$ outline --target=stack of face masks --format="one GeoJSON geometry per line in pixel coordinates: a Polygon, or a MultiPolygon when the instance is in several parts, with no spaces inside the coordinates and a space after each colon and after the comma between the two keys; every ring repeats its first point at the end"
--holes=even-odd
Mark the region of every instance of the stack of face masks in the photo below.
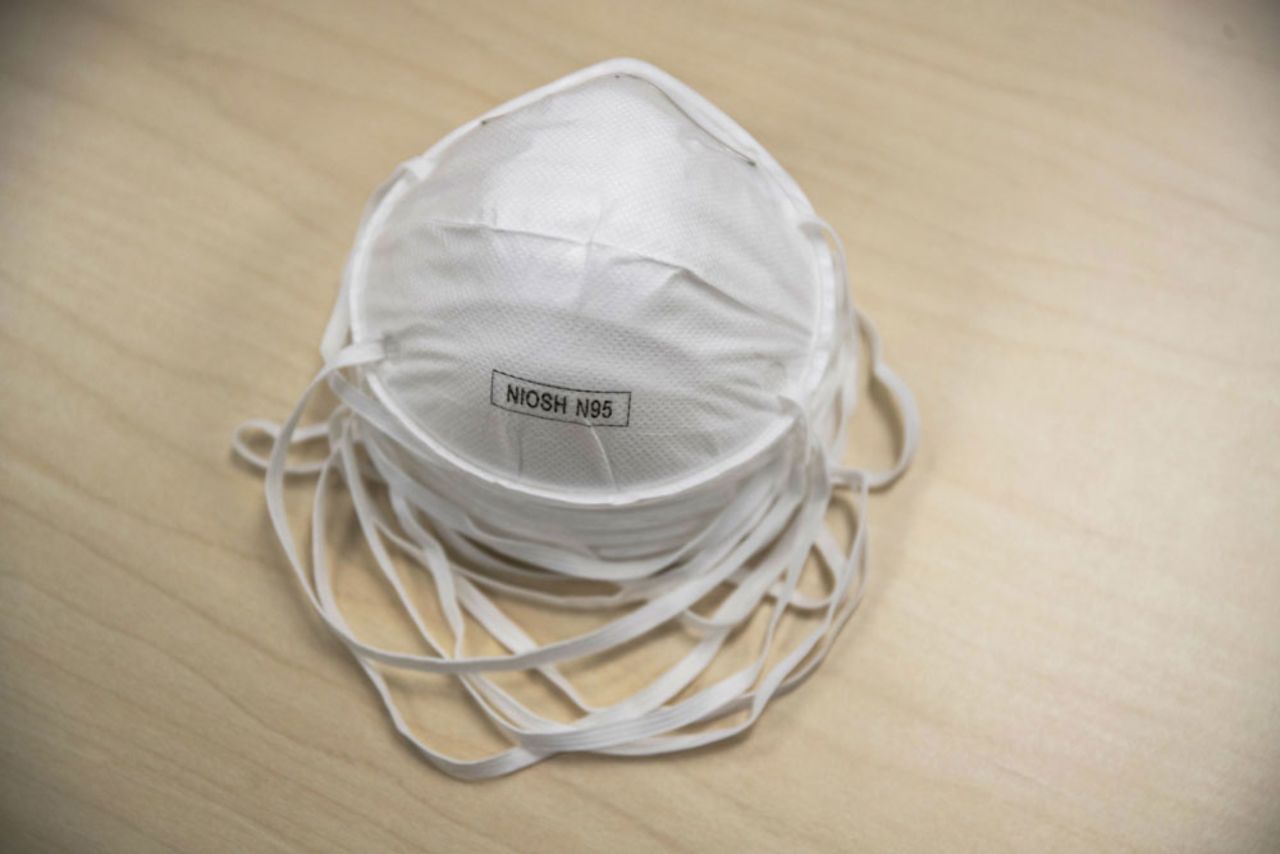
{"type": "Polygon", "coordinates": [[[917,418],[909,391],[882,362],[874,330],[852,309],[840,243],[789,176],[751,136],[692,90],[649,64],[617,59],[584,70],[497,108],[399,167],[368,205],[321,350],[325,365],[283,425],[254,419],[236,431],[235,449],[265,469],[268,512],[291,565],[322,621],[350,648],[385,703],[396,728],[438,767],[461,778],[500,776],[561,752],[644,755],[691,749],[750,728],[770,700],[810,674],[859,600],[866,547],[865,498],[900,475],[917,445],[917,418]],[[337,481],[348,491],[368,549],[432,654],[410,654],[372,645],[355,637],[336,600],[326,540],[329,495],[337,481]],[[385,679],[391,670],[450,674],[508,740],[511,748],[481,760],[458,760],[431,749],[409,728],[385,679]],[[592,707],[559,666],[620,647],[674,623],[695,639],[686,655],[619,703],[592,707]],[[839,466],[846,424],[855,404],[859,328],[867,338],[872,379],[891,392],[902,431],[899,460],[888,472],[870,473],[839,466]],[[619,616],[583,634],[540,646],[494,599],[619,616]],[[571,722],[539,715],[491,678],[500,671],[531,671],[581,710],[571,722]],[[721,679],[699,682],[735,630],[764,607],[769,615],[755,660],[721,679]],[[284,479],[289,474],[316,476],[310,555],[305,560],[284,511],[284,479]],[[431,631],[412,602],[396,551],[430,577],[449,632],[431,631]],[[858,515],[851,543],[842,548],[824,520],[835,490],[845,490],[858,515]],[[787,611],[810,614],[810,633],[785,650],[774,649],[779,621],[787,611]],[[339,401],[326,423],[300,427],[301,412],[323,384],[339,401]],[[507,653],[481,657],[466,653],[468,624],[481,626],[507,653]],[[828,579],[822,596],[801,594],[798,581],[812,554],[828,579]],[[325,460],[304,466],[287,462],[291,444],[326,441],[325,460]],[[258,431],[274,440],[269,459],[256,455],[248,441],[258,431]]]}

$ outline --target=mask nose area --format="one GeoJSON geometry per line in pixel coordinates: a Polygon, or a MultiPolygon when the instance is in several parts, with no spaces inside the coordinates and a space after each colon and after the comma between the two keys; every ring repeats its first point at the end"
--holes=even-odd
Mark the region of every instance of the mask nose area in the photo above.
{"type": "Polygon", "coordinates": [[[393,356],[371,372],[391,408],[450,454],[490,475],[535,487],[589,496],[613,495],[679,481],[731,458],[774,430],[782,417],[778,396],[798,393],[814,347],[819,284],[814,255],[786,198],[750,158],[717,139],[652,83],[626,75],[608,75],[557,93],[476,126],[430,158],[426,175],[402,193],[370,242],[364,274],[353,290],[353,322],[360,336],[391,335],[398,342],[393,356]]]}

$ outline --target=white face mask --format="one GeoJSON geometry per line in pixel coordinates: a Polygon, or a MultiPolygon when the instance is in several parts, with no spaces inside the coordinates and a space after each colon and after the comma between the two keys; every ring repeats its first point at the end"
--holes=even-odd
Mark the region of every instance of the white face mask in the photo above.
{"type": "Polygon", "coordinates": [[[236,432],[235,449],[266,469],[268,511],[291,563],[321,618],[351,649],[383,698],[397,728],[435,764],[456,777],[495,777],[566,750],[637,756],[688,749],[728,737],[752,725],[770,698],[808,676],[859,599],[866,539],[862,508],[867,491],[893,482],[917,445],[917,419],[909,391],[880,361],[874,330],[851,308],[839,242],[788,175],[743,129],[683,84],[643,62],[613,59],[530,93],[464,126],[398,169],[367,208],[321,350],[327,363],[283,427],[255,419],[236,432]],[[435,655],[411,655],[370,646],[352,635],[334,597],[322,536],[314,538],[310,572],[299,552],[283,509],[283,479],[287,473],[318,473],[314,530],[325,531],[327,482],[342,475],[375,560],[435,655]],[[514,747],[487,759],[463,762],[432,750],[409,730],[381,673],[384,667],[453,674],[514,747]],[[587,704],[555,665],[615,648],[675,619],[700,638],[686,658],[625,700],[600,709],[587,704]],[[873,377],[893,394],[903,432],[899,460],[890,471],[874,474],[839,467],[845,425],[856,401],[856,322],[869,338],[873,377]],[[536,603],[595,611],[628,607],[621,617],[589,633],[539,647],[488,597],[494,591],[536,603]],[[775,603],[759,657],[749,666],[675,702],[709,665],[728,637],[762,603],[775,603]],[[484,675],[509,670],[536,670],[584,712],[572,725],[537,715],[484,675]],[[436,638],[413,609],[389,549],[401,550],[432,576],[452,638],[436,638]],[[834,488],[851,489],[859,517],[850,548],[841,550],[823,520],[834,488]],[[819,617],[810,635],[776,661],[770,658],[775,626],[788,607],[819,617]],[[341,401],[326,424],[299,428],[299,414],[322,381],[341,401]],[[472,658],[463,653],[465,613],[511,652],[472,658]],[[819,599],[798,594],[796,584],[811,551],[829,575],[829,594],[819,599]],[[289,466],[288,446],[315,438],[329,442],[328,460],[312,466],[289,466]],[[587,595],[547,592],[554,579],[605,581],[613,592],[587,595]],[[256,456],[245,441],[248,430],[264,430],[275,442],[269,461],[256,456]],[[714,590],[732,589],[707,617],[692,608],[714,590]],[[371,498],[369,482],[386,485],[391,514],[371,498]],[[681,732],[746,709],[732,725],[681,732]]]}

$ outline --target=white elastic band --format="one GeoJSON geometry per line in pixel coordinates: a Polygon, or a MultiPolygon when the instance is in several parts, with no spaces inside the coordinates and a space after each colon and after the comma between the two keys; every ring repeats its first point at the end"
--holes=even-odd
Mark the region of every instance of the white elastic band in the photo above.
{"type": "MultiPolygon", "coordinates": [[[[918,420],[910,391],[884,363],[874,326],[857,314],[871,354],[871,376],[893,395],[901,432],[898,459],[889,471],[869,473],[829,463],[830,450],[819,440],[801,406],[801,442],[781,445],[779,452],[807,460],[781,483],[729,505],[681,547],[676,539],[658,561],[617,563],[496,535],[412,478],[381,445],[410,443],[343,372],[376,363],[387,354],[381,341],[335,347],[283,426],[255,418],[238,427],[232,441],[236,453],[264,470],[268,512],[293,571],[322,620],[352,651],[376,689],[396,727],[428,760],[451,775],[471,779],[510,773],[558,752],[581,751],[625,755],[648,755],[692,748],[732,736],[752,725],[772,697],[791,688],[811,673],[860,599],[866,550],[865,504],[868,490],[886,487],[906,468],[918,443],[918,420]],[[337,602],[326,549],[328,482],[335,473],[343,478],[374,560],[432,654],[415,656],[369,645],[354,636],[337,602]],[[456,675],[479,709],[514,743],[512,748],[481,760],[460,760],[430,748],[410,729],[380,669],[385,666],[456,675]],[[557,669],[557,663],[613,649],[676,618],[702,637],[682,659],[627,699],[607,707],[590,707],[557,669]],[[596,631],[539,646],[482,591],[486,588],[542,604],[589,610],[632,605],[632,610],[596,631]],[[673,703],[709,666],[730,634],[762,604],[772,609],[758,655],[744,668],[673,703]],[[486,672],[535,669],[583,713],[569,725],[540,716],[488,679],[486,672]],[[412,603],[389,547],[400,551],[430,574],[453,642],[434,637],[412,603]],[[298,548],[284,511],[283,483],[286,474],[318,474],[313,507],[310,571],[298,548]],[[823,519],[834,487],[853,491],[857,523],[848,551],[840,552],[823,519]],[[765,670],[781,617],[789,608],[820,614],[820,621],[793,649],[765,670]],[[328,381],[341,402],[327,422],[300,428],[298,422],[316,388],[328,381]],[[557,578],[607,578],[613,593],[562,595],[526,585],[557,578]],[[464,647],[468,616],[509,650],[502,656],[467,656],[464,647]],[[812,548],[832,587],[823,597],[800,596],[795,588],[812,548]],[[287,464],[290,446],[325,439],[330,454],[321,463],[287,464]],[[699,615],[692,607],[722,583],[733,589],[710,616],[699,615]],[[745,710],[748,715],[734,724],[686,734],[679,730],[745,710]],[[387,488],[394,517],[387,517],[364,484],[376,480],[387,488]],[[253,452],[246,439],[253,430],[274,441],[269,459],[253,452]],[[554,564],[533,572],[528,565],[554,564]]],[[[828,374],[838,378],[849,358],[842,350],[833,355],[828,374]]],[[[617,545],[627,545],[625,530],[619,529],[617,545]]],[[[651,520],[640,527],[661,535],[651,520]]]]}

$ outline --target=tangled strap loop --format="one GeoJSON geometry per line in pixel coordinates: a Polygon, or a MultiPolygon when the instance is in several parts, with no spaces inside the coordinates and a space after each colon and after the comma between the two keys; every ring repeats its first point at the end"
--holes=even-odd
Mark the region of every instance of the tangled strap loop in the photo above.
{"type": "MultiPolygon", "coordinates": [[[[642,556],[617,560],[562,544],[533,541],[473,520],[467,510],[414,477],[401,462],[416,453],[413,442],[362,388],[360,372],[387,356],[383,341],[328,347],[327,361],[282,426],[256,418],[237,427],[232,444],[237,455],[265,471],[266,500],[271,522],[299,583],[325,625],[349,648],[379,694],[397,730],[434,765],[458,778],[475,779],[508,774],[556,753],[574,751],[618,755],[649,755],[689,749],[732,737],[753,725],[771,698],[792,689],[815,669],[862,597],[867,544],[865,513],[868,492],[889,486],[905,470],[918,444],[918,419],[910,390],[883,362],[878,335],[867,318],[856,315],[871,356],[871,376],[894,400],[901,437],[896,462],[886,471],[869,472],[834,464],[801,406],[793,441],[778,445],[778,465],[743,476],[722,508],[723,489],[704,502],[714,511],[693,537],[674,519],[646,507],[644,525],[618,524],[616,547],[642,556]],[[339,477],[350,494],[356,518],[375,563],[431,654],[415,655],[374,646],[356,637],[337,602],[326,537],[329,484],[339,477]],[[412,731],[388,685],[383,668],[450,674],[457,678],[475,705],[512,742],[512,747],[480,760],[460,760],[431,748],[412,731]],[[589,704],[557,668],[564,662],[614,649],[676,619],[698,639],[686,655],[630,697],[601,707],[589,704]],[[558,608],[591,611],[629,607],[627,612],[591,632],[540,645],[496,605],[490,592],[558,608]],[[771,609],[757,655],[749,664],[677,701],[710,665],[734,631],[764,603],[771,609]],[[540,716],[490,679],[489,673],[527,669],[541,675],[582,713],[571,724],[540,716]],[[304,559],[285,512],[285,475],[315,475],[309,562],[304,559]],[[423,569],[432,579],[451,639],[436,636],[411,600],[395,551],[423,569]],[[799,643],[769,665],[781,619],[789,609],[814,615],[818,622],[799,643]],[[852,540],[842,549],[824,521],[834,490],[847,491],[855,516],[852,540]],[[340,401],[325,423],[299,427],[303,411],[321,384],[328,384],[340,401]],[[476,656],[465,653],[468,616],[508,650],[504,655],[476,656]],[[811,552],[830,583],[823,596],[807,596],[796,589],[811,552]],[[553,582],[585,578],[610,581],[609,594],[558,593],[553,582]],[[321,462],[289,464],[288,451],[298,443],[325,441],[329,452],[321,462]],[[694,611],[695,605],[723,584],[730,591],[708,615],[694,611]],[[273,442],[267,459],[252,450],[248,438],[255,431],[273,442]],[[731,724],[681,733],[690,724],[713,722],[738,712],[747,713],[731,724]],[[390,513],[370,493],[370,483],[385,487],[390,513]]],[[[533,522],[559,523],[535,501],[526,508],[533,522]]],[[[835,356],[830,374],[840,377],[844,356],[835,356]]]]}

